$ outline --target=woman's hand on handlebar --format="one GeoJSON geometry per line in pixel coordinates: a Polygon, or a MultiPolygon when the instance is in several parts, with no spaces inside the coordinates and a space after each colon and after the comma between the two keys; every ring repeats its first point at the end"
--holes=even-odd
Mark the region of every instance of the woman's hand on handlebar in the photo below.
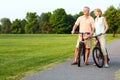
{"type": "Polygon", "coordinates": [[[106,33],[104,32],[102,33],[100,34],[103,35],[106,33]]]}

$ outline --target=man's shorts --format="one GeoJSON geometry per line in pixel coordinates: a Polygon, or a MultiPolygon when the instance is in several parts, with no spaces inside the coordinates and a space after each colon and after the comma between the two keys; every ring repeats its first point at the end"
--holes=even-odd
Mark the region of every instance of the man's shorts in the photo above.
{"type": "MultiPolygon", "coordinates": [[[[86,49],[87,48],[92,48],[92,40],[93,39],[89,38],[88,39],[84,41],[86,49]]],[[[76,47],[77,48],[79,47],[79,43],[80,41],[78,37],[76,47]]]]}

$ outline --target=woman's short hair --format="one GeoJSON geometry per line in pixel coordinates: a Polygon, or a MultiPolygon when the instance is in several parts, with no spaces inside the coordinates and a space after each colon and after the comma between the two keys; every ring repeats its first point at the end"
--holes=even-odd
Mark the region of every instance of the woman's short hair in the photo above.
{"type": "Polygon", "coordinates": [[[102,16],[102,12],[101,9],[97,8],[94,10],[98,12],[100,17],[102,16]]]}

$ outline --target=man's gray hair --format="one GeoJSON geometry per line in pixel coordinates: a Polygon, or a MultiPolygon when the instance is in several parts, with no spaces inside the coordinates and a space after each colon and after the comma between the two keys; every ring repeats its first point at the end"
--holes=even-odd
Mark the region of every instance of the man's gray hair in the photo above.
{"type": "Polygon", "coordinates": [[[87,6],[83,7],[86,8],[90,11],[90,8],[87,6]]]}

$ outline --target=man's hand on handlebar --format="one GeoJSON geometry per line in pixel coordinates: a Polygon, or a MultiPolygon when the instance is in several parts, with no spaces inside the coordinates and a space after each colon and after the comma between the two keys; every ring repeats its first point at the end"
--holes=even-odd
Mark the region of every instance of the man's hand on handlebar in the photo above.
{"type": "Polygon", "coordinates": [[[76,32],[73,30],[72,29],[71,34],[74,34],[76,32]]]}

